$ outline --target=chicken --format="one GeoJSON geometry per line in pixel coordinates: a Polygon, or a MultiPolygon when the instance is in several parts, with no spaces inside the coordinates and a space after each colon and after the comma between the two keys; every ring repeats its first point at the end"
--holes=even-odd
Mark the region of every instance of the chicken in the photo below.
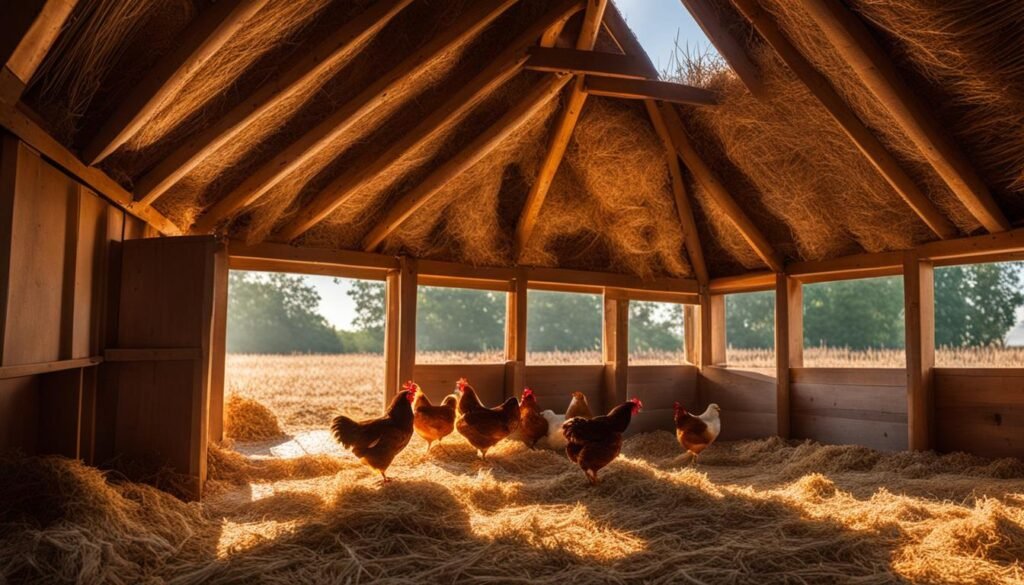
{"type": "Polygon", "coordinates": [[[590,418],[592,417],[586,397],[582,392],[573,392],[565,415],[556,414],[553,410],[546,410],[540,413],[546,420],[548,424],[548,430],[546,438],[546,446],[552,449],[559,450],[564,449],[567,444],[566,440],[562,432],[562,424],[568,419],[576,417],[590,418]]]}
{"type": "Polygon", "coordinates": [[[511,397],[498,407],[489,409],[483,406],[478,397],[474,388],[464,379],[459,379],[457,387],[460,394],[457,405],[457,413],[456,428],[479,452],[481,459],[486,460],[486,452],[496,444],[507,437],[518,428],[520,419],[519,404],[515,397],[511,397]]]}
{"type": "Polygon", "coordinates": [[[413,413],[411,405],[414,395],[410,390],[402,390],[392,400],[384,417],[363,421],[356,421],[344,415],[335,417],[330,428],[336,440],[358,457],[362,462],[380,473],[384,482],[391,481],[386,475],[386,471],[394,459],[409,443],[413,430],[413,413]]]}
{"type": "Polygon", "coordinates": [[[718,436],[721,428],[720,417],[720,407],[713,403],[709,405],[703,414],[696,416],[690,413],[677,402],[674,405],[674,417],[677,439],[682,447],[692,456],[692,461],[696,462],[698,455],[706,448],[713,443],[718,436]]]}
{"type": "Polygon", "coordinates": [[[407,390],[415,392],[415,397],[413,403],[414,419],[413,424],[416,433],[427,442],[427,452],[429,452],[433,442],[441,440],[453,432],[455,423],[457,396],[453,394],[446,396],[440,405],[433,405],[419,386],[410,380],[402,387],[407,390]]]}
{"type": "Polygon", "coordinates": [[[531,389],[527,388],[523,390],[519,405],[520,423],[518,429],[511,434],[510,438],[521,441],[532,448],[535,448],[538,441],[547,436],[549,429],[549,423],[539,411],[536,397],[531,389]]]}
{"type": "Polygon", "coordinates": [[[615,407],[606,415],[588,419],[576,417],[567,420],[561,428],[567,441],[566,452],[570,460],[578,464],[584,472],[592,485],[598,484],[597,472],[617,457],[622,447],[622,434],[628,427],[633,416],[641,410],[642,404],[639,399],[634,398],[615,407]]]}

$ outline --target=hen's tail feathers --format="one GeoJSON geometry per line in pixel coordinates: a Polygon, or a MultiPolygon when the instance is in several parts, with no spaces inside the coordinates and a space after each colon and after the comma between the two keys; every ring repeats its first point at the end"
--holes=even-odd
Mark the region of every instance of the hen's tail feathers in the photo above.
{"type": "Polygon", "coordinates": [[[574,417],[564,422],[562,426],[562,433],[569,442],[573,442],[578,439],[577,434],[582,426],[586,424],[587,420],[581,417],[574,417]]]}
{"type": "Polygon", "coordinates": [[[357,426],[356,422],[347,416],[341,415],[334,418],[331,427],[332,433],[336,441],[347,448],[353,442],[352,438],[352,434],[357,426]]]}

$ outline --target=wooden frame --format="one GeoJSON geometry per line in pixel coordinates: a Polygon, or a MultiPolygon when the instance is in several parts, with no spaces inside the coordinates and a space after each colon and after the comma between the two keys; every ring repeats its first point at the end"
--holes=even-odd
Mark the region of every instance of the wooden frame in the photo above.
{"type": "Polygon", "coordinates": [[[912,450],[930,450],[933,444],[932,435],[934,431],[932,427],[934,405],[933,372],[935,361],[935,338],[934,267],[932,263],[909,251],[903,259],[905,311],[907,376],[908,448],[912,450]]]}
{"type": "Polygon", "coordinates": [[[20,38],[9,54],[4,56],[4,65],[0,70],[0,104],[15,105],[53,45],[66,21],[77,4],[77,0],[43,0],[42,6],[24,31],[15,29],[20,19],[16,18],[18,11],[31,10],[29,2],[16,2],[5,6],[4,24],[0,26],[5,36],[20,38]]]}
{"type": "Polygon", "coordinates": [[[527,351],[528,295],[527,280],[524,271],[519,270],[513,284],[513,288],[507,295],[506,318],[505,356],[506,360],[505,398],[514,396],[525,387],[525,371],[527,351]]]}
{"type": "Polygon", "coordinates": [[[955,237],[958,230],[932,203],[905,171],[902,166],[881,142],[863,123],[835,90],[824,76],[816,70],[790,41],[768,13],[761,8],[757,0],[732,0],[734,4],[836,121],[856,146],[907,204],[935,234],[944,239],[955,237]]]}
{"type": "Polygon", "coordinates": [[[717,8],[711,0],[680,0],[711,42],[751,93],[758,99],[765,99],[767,95],[767,90],[761,79],[760,72],[750,59],[741,43],[735,38],[722,21],[717,8]]]}
{"type": "Polygon", "coordinates": [[[603,400],[606,411],[615,405],[626,400],[628,380],[628,358],[629,354],[628,341],[629,301],[625,299],[618,299],[604,295],[603,306],[602,348],[604,358],[605,370],[604,375],[605,383],[603,400]]]}
{"type": "Polygon", "coordinates": [[[527,70],[578,75],[592,75],[612,78],[643,79],[648,75],[642,60],[629,55],[564,48],[558,48],[537,46],[529,49],[529,57],[524,66],[527,70]]]}
{"type": "Polygon", "coordinates": [[[623,78],[595,75],[586,75],[584,83],[583,91],[589,94],[607,97],[628,99],[655,100],[687,105],[706,106],[716,106],[720,100],[714,92],[705,89],[682,84],[655,80],[623,78]]]}
{"type": "Polygon", "coordinates": [[[775,341],[776,373],[776,414],[777,434],[783,438],[789,438],[791,434],[791,422],[790,373],[792,368],[803,367],[803,299],[801,282],[781,274],[776,276],[775,341]]]}

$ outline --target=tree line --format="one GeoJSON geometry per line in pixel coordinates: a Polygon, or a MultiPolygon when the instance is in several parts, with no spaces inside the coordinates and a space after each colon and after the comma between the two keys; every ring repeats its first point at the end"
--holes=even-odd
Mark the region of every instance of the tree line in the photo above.
{"type": "MultiPolygon", "coordinates": [[[[318,312],[319,294],[303,277],[276,273],[262,274],[233,271],[230,276],[228,327],[228,350],[241,353],[380,353],[384,345],[384,283],[354,280],[348,291],[356,315],[350,330],[337,330],[318,312]]],[[[904,342],[902,278],[890,277],[808,285],[804,287],[804,341],[807,346],[825,345],[855,349],[902,347],[904,342]]],[[[949,267],[935,270],[936,344],[953,347],[999,345],[1015,321],[1016,310],[1024,304],[1022,289],[1022,263],[949,267]]],[[[418,350],[471,352],[501,349],[504,345],[505,293],[436,287],[419,287],[417,305],[417,346],[418,350]]],[[[597,295],[529,291],[527,337],[530,351],[581,351],[601,349],[601,298],[597,295]]],[[[727,296],[727,337],[729,345],[740,348],[768,348],[773,346],[774,294],[769,292],[727,296]]],[[[636,302],[630,304],[630,350],[679,350],[682,346],[682,308],[678,305],[636,302]]]]}

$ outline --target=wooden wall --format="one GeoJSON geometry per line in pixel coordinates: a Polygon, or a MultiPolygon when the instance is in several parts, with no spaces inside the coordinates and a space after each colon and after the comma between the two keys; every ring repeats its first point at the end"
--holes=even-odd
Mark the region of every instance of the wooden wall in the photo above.
{"type": "Polygon", "coordinates": [[[905,450],[908,444],[906,382],[905,369],[848,368],[792,368],[791,373],[791,426],[793,438],[807,438],[825,443],[862,445],[881,450],[905,450]]]}
{"type": "Polygon", "coordinates": [[[934,368],[935,444],[940,451],[963,451],[989,457],[1016,457],[1024,459],[1024,369],[934,368]]]}
{"type": "Polygon", "coordinates": [[[0,448],[18,448],[28,452],[55,452],[91,461],[95,459],[97,402],[96,370],[107,326],[104,298],[110,285],[111,253],[123,238],[125,214],[45,160],[39,154],[9,134],[0,135],[0,351],[0,448]]]}
{"type": "Polygon", "coordinates": [[[639,397],[645,408],[632,420],[628,434],[658,430],[674,431],[674,411],[673,406],[676,401],[691,409],[698,402],[697,367],[689,365],[652,365],[648,366],[629,366],[627,382],[627,398],[639,397]]]}
{"type": "Polygon", "coordinates": [[[732,440],[762,438],[775,435],[776,431],[775,403],[776,397],[776,378],[754,372],[707,365],[701,372],[699,379],[699,398],[697,407],[689,409],[701,412],[709,403],[717,403],[721,408],[722,429],[720,437],[723,440],[732,440]]]}
{"type": "Polygon", "coordinates": [[[435,364],[415,364],[413,377],[434,404],[439,403],[446,396],[453,392],[459,379],[465,377],[477,392],[480,399],[486,406],[493,406],[503,402],[504,396],[505,364],[479,364],[457,365],[435,364]]]}

